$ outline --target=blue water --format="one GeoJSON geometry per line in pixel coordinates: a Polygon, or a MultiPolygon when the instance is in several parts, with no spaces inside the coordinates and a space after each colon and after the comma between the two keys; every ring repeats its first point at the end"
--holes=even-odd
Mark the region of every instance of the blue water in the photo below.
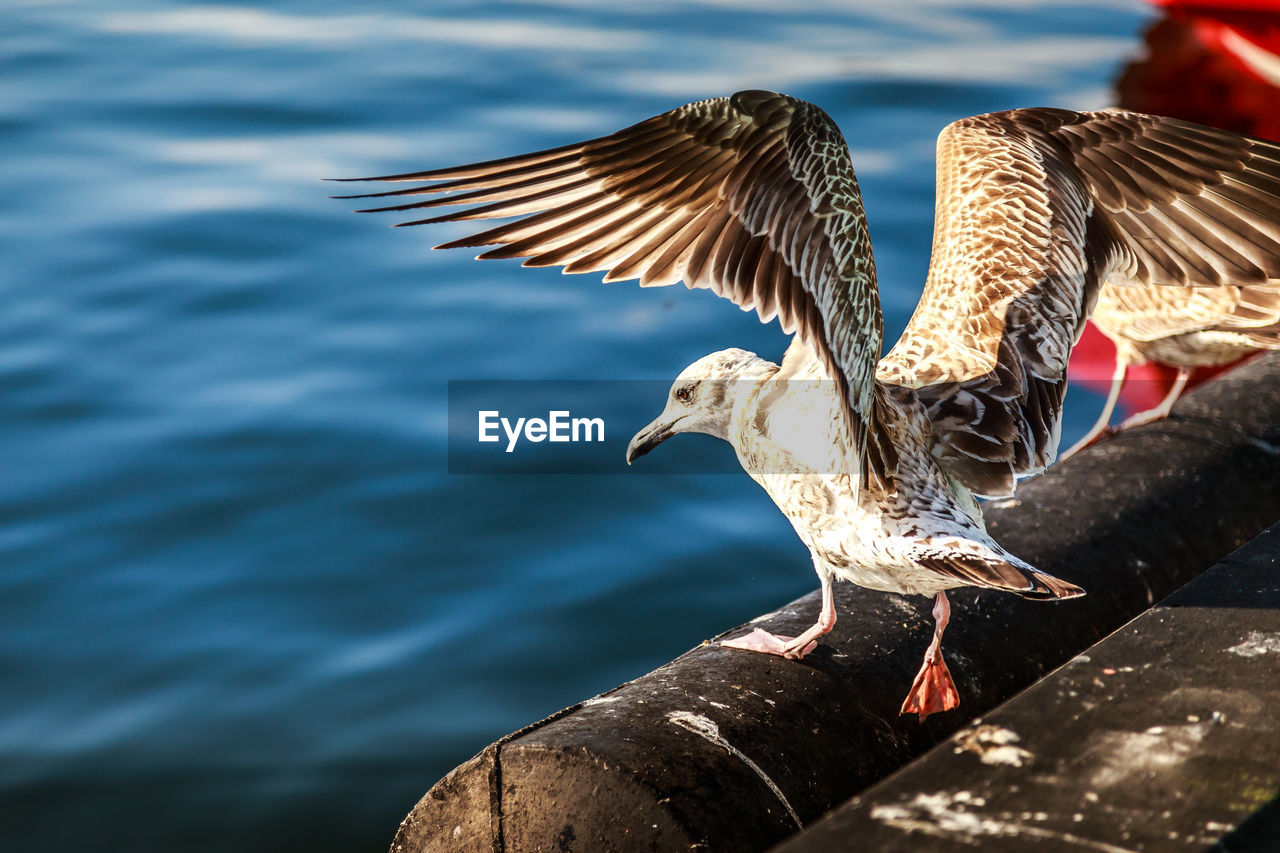
{"type": "MultiPolygon", "coordinates": [[[[744,475],[681,474],[681,464],[732,453],[709,438],[680,437],[634,467],[609,476],[448,474],[446,459],[448,380],[665,379],[707,351],[737,344],[777,358],[786,340],[705,292],[639,289],[427,250],[461,229],[390,230],[387,219],[354,216],[319,178],[404,171],[532,150],[603,133],[690,100],[750,87],[779,89],[821,103],[846,130],[870,213],[891,340],[905,322],[925,275],[932,217],[934,135],[950,119],[1023,105],[1104,106],[1117,71],[1135,55],[1148,10],[1127,0],[1086,3],[654,2],[607,9],[581,0],[515,3],[278,2],[244,6],[154,2],[8,2],[0,32],[0,252],[0,845],[6,850],[381,850],[417,797],[449,769],[507,731],[655,667],[705,638],[815,587],[807,555],[767,499],[744,475]]],[[[602,403],[605,421],[630,434],[662,406],[659,399],[602,403]]],[[[1097,400],[1078,394],[1068,406],[1067,440],[1092,421],[1097,400]]]]}

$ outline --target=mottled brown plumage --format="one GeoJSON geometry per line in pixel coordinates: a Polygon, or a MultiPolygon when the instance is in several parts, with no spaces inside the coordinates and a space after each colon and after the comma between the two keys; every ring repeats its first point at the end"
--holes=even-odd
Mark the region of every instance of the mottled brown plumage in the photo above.
{"type": "Polygon", "coordinates": [[[1039,471],[1052,460],[1058,439],[1067,360],[1103,280],[1131,289],[1136,285],[1258,285],[1280,276],[1280,146],[1180,121],[1113,110],[1085,113],[1048,109],[1022,109],[964,119],[946,128],[939,139],[938,194],[933,257],[924,294],[905,334],[879,367],[879,377],[918,388],[938,431],[940,457],[975,491],[989,495],[1010,494],[1016,478],[1039,471]]]}
{"type": "Polygon", "coordinates": [[[1152,421],[1166,415],[1185,387],[1195,367],[1225,365],[1264,349],[1280,349],[1280,282],[1270,285],[1207,287],[1139,287],[1104,285],[1091,317],[1095,327],[1116,345],[1116,364],[1109,395],[1095,424],[1063,457],[1069,456],[1088,445],[1107,429],[1130,367],[1152,362],[1178,368],[1178,378],[1157,406],[1129,417],[1121,427],[1152,421]]]}
{"type": "Polygon", "coordinates": [[[1153,361],[1178,367],[1210,366],[1231,362],[1252,351],[1280,347],[1280,280],[1272,285],[1209,287],[1137,287],[1104,286],[1091,317],[1095,325],[1116,344],[1126,362],[1133,364],[1153,361]]]}
{"type": "Polygon", "coordinates": [[[633,438],[629,460],[678,431],[705,431],[733,442],[745,469],[769,492],[809,548],[825,592],[819,623],[797,639],[748,637],[742,646],[798,658],[835,622],[829,583],[836,576],[877,589],[938,595],[938,630],[905,710],[938,711],[937,684],[949,683],[939,648],[948,588],[970,584],[1042,599],[1078,596],[1079,588],[1037,571],[1002,549],[986,533],[974,495],[1008,495],[1019,478],[1042,470],[1056,455],[1068,357],[1104,281],[1130,286],[1257,286],[1280,277],[1280,147],[1183,122],[1117,111],[1016,110],[964,119],[946,128],[939,138],[937,207],[931,268],[919,306],[894,350],[878,362],[882,325],[870,239],[848,150],[835,124],[816,106],[779,94],[753,91],[686,105],[600,139],[488,163],[378,178],[429,184],[364,197],[433,196],[376,210],[411,211],[470,205],[404,224],[520,217],[443,247],[489,247],[479,258],[526,258],[525,265],[563,267],[566,272],[604,271],[606,281],[638,278],[643,287],[676,283],[709,289],[797,335],[781,366],[734,349],[712,354],[681,373],[663,417],[633,438]],[[827,411],[826,432],[801,438],[781,425],[798,411],[827,411]],[[795,380],[833,380],[834,391],[808,398],[795,380]],[[734,391],[705,389],[738,380],[734,391]]]}

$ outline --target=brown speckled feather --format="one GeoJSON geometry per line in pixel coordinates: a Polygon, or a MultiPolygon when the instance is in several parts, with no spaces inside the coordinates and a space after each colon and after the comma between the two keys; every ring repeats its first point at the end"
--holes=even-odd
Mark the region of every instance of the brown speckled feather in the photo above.
{"type": "Polygon", "coordinates": [[[931,269],[922,299],[903,337],[879,366],[878,379],[915,388],[935,425],[936,455],[968,487],[980,495],[1008,495],[1019,477],[1041,470],[1056,454],[1067,358],[1104,279],[1120,285],[1262,285],[1280,276],[1280,146],[1174,120],[1117,111],[1082,113],[1049,109],[1024,109],[963,119],[943,130],[938,143],[938,198],[931,269]]]}
{"type": "Polygon", "coordinates": [[[708,288],[796,334],[817,353],[847,401],[853,453],[862,454],[871,413],[874,367],[881,343],[881,317],[870,243],[858,188],[845,141],[828,115],[809,103],[774,93],[752,91],[686,105],[605,137],[558,149],[467,166],[362,180],[429,181],[430,185],[352,198],[450,194],[376,210],[405,211],[472,205],[404,225],[521,216],[516,221],[446,244],[439,248],[494,246],[479,258],[526,257],[525,266],[562,266],[567,273],[604,272],[606,282],[638,278],[642,286],[670,285],[683,280],[688,287],[708,288]]]}
{"type": "Polygon", "coordinates": [[[1129,287],[1106,285],[1102,290],[1091,318],[1099,330],[1117,345],[1117,358],[1128,364],[1155,361],[1177,367],[1189,367],[1229,363],[1250,352],[1261,349],[1280,349],[1280,284],[1242,287],[1129,287]]]}

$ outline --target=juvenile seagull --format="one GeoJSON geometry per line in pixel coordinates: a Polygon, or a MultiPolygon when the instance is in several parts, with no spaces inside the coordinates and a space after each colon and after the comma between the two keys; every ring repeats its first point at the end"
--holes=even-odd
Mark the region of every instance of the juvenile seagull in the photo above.
{"type": "Polygon", "coordinates": [[[809,549],[823,589],[819,620],[795,639],[758,631],[724,644],[795,659],[807,654],[836,621],[831,585],[835,577],[877,590],[935,596],[933,638],[901,712],[926,715],[955,707],[959,698],[939,648],[950,611],[945,590],[970,585],[1042,600],[1074,597],[1083,590],[1037,570],[1004,550],[987,534],[975,495],[1008,496],[1019,478],[1042,470],[1056,454],[1068,356],[1104,279],[1117,284],[1252,285],[1280,277],[1280,150],[1274,145],[1178,121],[1131,113],[1025,109],[966,118],[945,128],[938,141],[938,193],[931,267],[919,306],[894,350],[880,360],[882,322],[867,223],[846,144],[832,120],[813,104],[771,92],[748,91],[686,105],[603,138],[492,162],[364,180],[433,182],[371,196],[448,195],[375,209],[402,211],[471,205],[403,225],[518,216],[517,220],[440,247],[492,247],[479,258],[527,258],[525,266],[562,266],[566,272],[606,271],[605,282],[638,278],[642,286],[706,287],[796,335],[780,366],[738,349],[710,354],[686,368],[673,384],[664,412],[633,439],[626,455],[632,460],[678,432],[705,432],[731,442],[745,470],[769,493],[809,549]]]}
{"type": "Polygon", "coordinates": [[[1238,287],[1119,287],[1108,284],[1103,287],[1091,317],[1094,324],[1116,347],[1116,360],[1110,391],[1097,422],[1062,458],[1068,457],[1092,443],[1107,429],[1130,367],[1152,362],[1178,367],[1178,374],[1166,397],[1155,407],[1131,416],[1119,425],[1119,430],[1166,417],[1185,387],[1196,367],[1229,364],[1247,355],[1266,349],[1280,349],[1280,282],[1269,285],[1238,287]]]}

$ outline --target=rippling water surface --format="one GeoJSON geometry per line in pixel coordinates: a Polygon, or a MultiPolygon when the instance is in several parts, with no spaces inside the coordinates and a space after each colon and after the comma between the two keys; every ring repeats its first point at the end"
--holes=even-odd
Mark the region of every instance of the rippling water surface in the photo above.
{"type": "MultiPolygon", "coordinates": [[[[448,474],[446,459],[448,379],[662,379],[710,350],[737,344],[777,358],[785,339],[705,292],[646,290],[427,250],[460,230],[390,230],[385,219],[352,216],[318,178],[403,171],[531,150],[601,134],[686,101],[758,86],[820,102],[846,130],[871,216],[890,340],[904,324],[925,275],[932,217],[934,136],[950,119],[1021,105],[1106,106],[1116,72],[1136,54],[1147,11],[1133,2],[758,2],[550,3],[271,2],[250,6],[165,3],[9,2],[0,34],[0,236],[5,272],[0,295],[0,818],[5,849],[364,850],[384,848],[402,815],[436,778],[505,732],[652,668],[712,635],[815,587],[806,553],[766,497],[743,475],[680,474],[681,466],[732,452],[707,437],[682,437],[661,448],[662,463],[596,476],[448,474]]],[[[604,419],[629,434],[661,408],[659,398],[602,402],[604,419]]],[[[1096,413],[1096,400],[1077,394],[1066,431],[1079,434],[1096,413]]]]}

